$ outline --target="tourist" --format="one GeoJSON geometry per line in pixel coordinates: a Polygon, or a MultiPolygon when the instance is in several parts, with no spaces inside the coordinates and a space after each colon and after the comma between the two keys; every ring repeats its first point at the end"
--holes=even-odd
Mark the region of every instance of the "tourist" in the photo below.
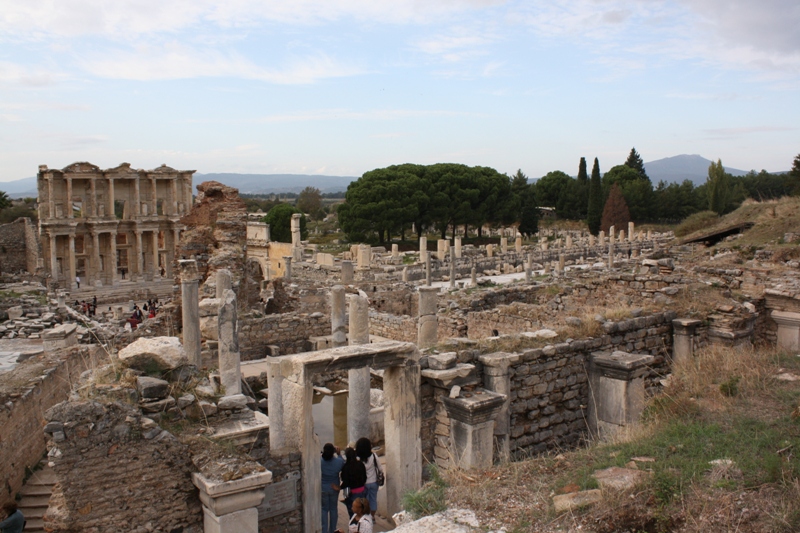
{"type": "Polygon", "coordinates": [[[143,322],[144,318],[143,314],[141,310],[137,305],[134,306],[134,311],[133,315],[136,319],[138,323],[139,323],[143,322]]]}
{"type": "Polygon", "coordinates": [[[80,289],[80,277],[78,276],[75,277],[76,281],[77,289],[80,289]]]}
{"type": "Polygon", "coordinates": [[[343,459],[339,456],[339,449],[335,447],[332,443],[326,443],[321,454],[321,493],[322,499],[321,503],[322,511],[322,533],[332,533],[336,528],[338,520],[338,499],[340,479],[340,473],[345,463],[343,459]]]}
{"type": "Polygon", "coordinates": [[[9,502],[3,506],[3,510],[7,517],[0,523],[0,533],[22,533],[25,524],[25,520],[23,514],[18,508],[16,502],[9,502]]]}
{"type": "Polygon", "coordinates": [[[356,443],[356,453],[360,461],[364,464],[367,475],[367,480],[365,486],[367,492],[366,497],[368,498],[373,517],[377,507],[378,479],[380,468],[378,457],[372,451],[371,441],[367,437],[362,437],[356,443]]]}
{"type": "MultiPolygon", "coordinates": [[[[367,498],[361,497],[354,500],[352,508],[355,514],[351,517],[348,528],[348,533],[372,533],[374,521],[371,512],[370,504],[367,498]]],[[[336,530],[340,533],[343,533],[339,530],[336,530]]]]}
{"type": "Polygon", "coordinates": [[[355,498],[359,497],[363,497],[366,493],[365,485],[367,478],[366,470],[364,464],[358,461],[356,453],[354,449],[348,447],[345,451],[345,455],[346,461],[341,472],[341,489],[347,489],[348,495],[343,499],[349,516],[353,517],[352,503],[355,498]]]}

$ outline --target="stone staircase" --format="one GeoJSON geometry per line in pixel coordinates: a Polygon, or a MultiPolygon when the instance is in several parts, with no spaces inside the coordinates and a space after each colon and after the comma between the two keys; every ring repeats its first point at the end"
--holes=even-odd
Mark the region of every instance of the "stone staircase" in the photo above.
{"type": "Polygon", "coordinates": [[[99,287],[83,286],[79,289],[71,290],[67,299],[68,303],[85,300],[90,301],[92,297],[97,296],[99,305],[126,302],[132,299],[140,304],[150,298],[163,299],[172,296],[174,279],[164,279],[159,281],[141,282],[121,281],[116,285],[99,287]]]}
{"type": "Polygon", "coordinates": [[[20,510],[23,514],[27,523],[25,528],[25,532],[45,532],[44,528],[43,517],[48,508],[51,494],[56,481],[56,477],[54,471],[43,461],[43,468],[34,472],[20,491],[21,499],[18,503],[20,510]]]}

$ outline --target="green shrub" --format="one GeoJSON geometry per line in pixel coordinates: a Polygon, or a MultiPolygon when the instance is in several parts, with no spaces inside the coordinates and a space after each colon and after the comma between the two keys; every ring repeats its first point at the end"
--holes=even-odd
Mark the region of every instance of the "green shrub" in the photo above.
{"type": "Polygon", "coordinates": [[[445,490],[447,485],[440,475],[435,465],[430,465],[431,480],[425,484],[422,488],[417,491],[410,491],[403,496],[403,508],[408,512],[416,519],[446,510],[446,497],[445,490]]]}

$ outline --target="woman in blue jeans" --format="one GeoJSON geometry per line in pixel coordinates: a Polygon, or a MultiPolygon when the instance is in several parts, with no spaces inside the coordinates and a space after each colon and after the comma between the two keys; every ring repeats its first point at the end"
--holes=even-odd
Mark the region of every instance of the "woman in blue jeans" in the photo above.
{"type": "Polygon", "coordinates": [[[323,448],[321,459],[321,500],[322,516],[321,520],[322,528],[322,533],[333,533],[337,526],[338,518],[338,501],[340,478],[339,480],[340,473],[344,464],[344,460],[338,455],[339,450],[332,443],[326,443],[323,448]]]}
{"type": "Polygon", "coordinates": [[[372,451],[371,441],[367,437],[362,437],[356,443],[356,454],[365,467],[367,476],[367,480],[365,486],[367,493],[366,497],[368,499],[373,519],[377,508],[377,495],[379,487],[377,481],[377,472],[379,468],[377,456],[372,451]]]}

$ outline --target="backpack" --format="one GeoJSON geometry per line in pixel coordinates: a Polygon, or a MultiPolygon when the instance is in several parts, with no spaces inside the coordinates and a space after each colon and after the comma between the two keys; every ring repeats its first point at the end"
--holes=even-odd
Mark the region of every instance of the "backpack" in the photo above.
{"type": "Polygon", "coordinates": [[[381,469],[379,461],[376,455],[372,453],[376,471],[377,482],[378,486],[384,486],[385,482],[385,475],[382,469],[381,469]]]}

